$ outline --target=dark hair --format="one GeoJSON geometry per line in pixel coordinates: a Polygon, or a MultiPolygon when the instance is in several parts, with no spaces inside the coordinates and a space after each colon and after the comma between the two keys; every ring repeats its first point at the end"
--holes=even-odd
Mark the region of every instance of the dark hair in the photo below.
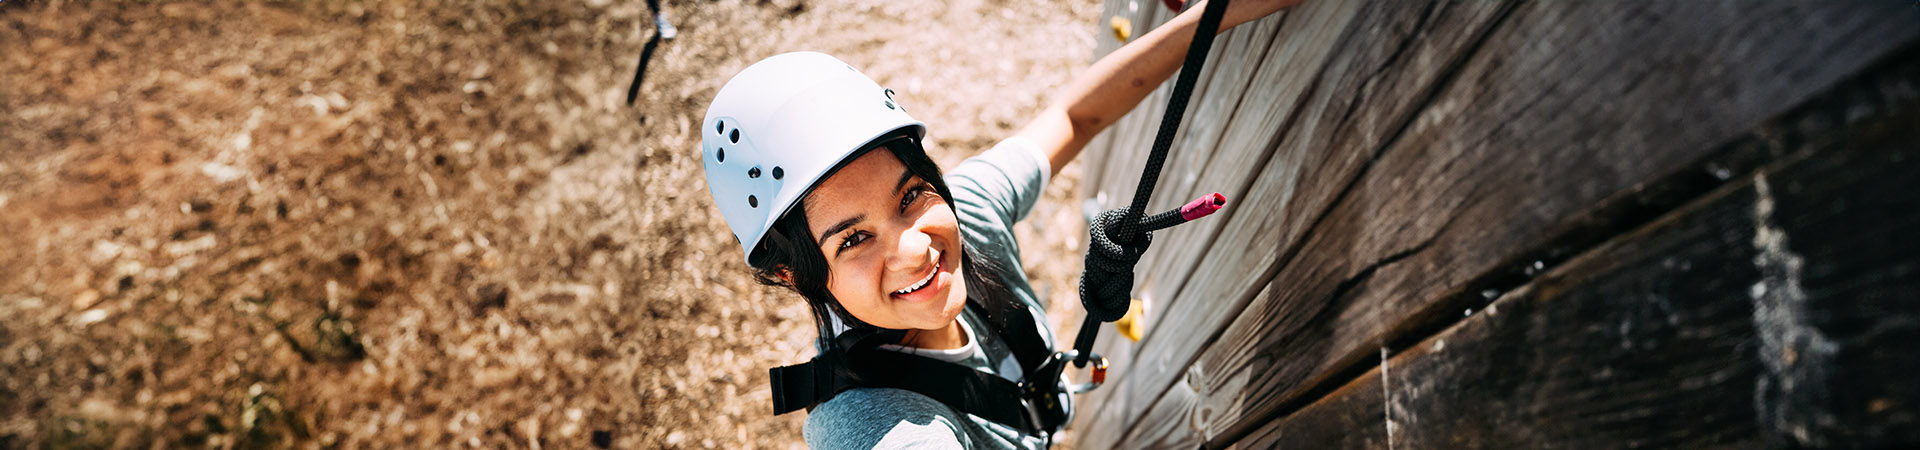
{"type": "MultiPolygon", "coordinates": [[[[878,329],[847,312],[827,288],[831,267],[812,234],[802,206],[796,205],[776,221],[756,248],[754,265],[755,277],[762,284],[788,288],[798,292],[808,303],[825,346],[837,346],[832,327],[832,319],[836,314],[851,329],[878,329]]],[[[970,302],[978,303],[988,320],[1000,321],[1013,306],[1008,289],[1000,280],[1005,269],[992,258],[984,258],[962,239],[961,269],[970,302]]],[[[823,181],[848,163],[872,150],[884,148],[901,161],[910,172],[929,183],[950,208],[954,208],[953,198],[939,167],[925,152],[917,139],[906,133],[898,133],[877,139],[866,147],[849,155],[819,180],[823,181]]]]}

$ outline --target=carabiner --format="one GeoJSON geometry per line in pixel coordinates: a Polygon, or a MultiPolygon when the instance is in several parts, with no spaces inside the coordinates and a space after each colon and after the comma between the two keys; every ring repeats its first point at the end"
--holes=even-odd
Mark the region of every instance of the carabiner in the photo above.
{"type": "MultiPolygon", "coordinates": [[[[1078,394],[1088,392],[1104,384],[1108,367],[1108,362],[1103,356],[1089,351],[1089,382],[1067,385],[1067,393],[1078,394]]],[[[1071,349],[1054,353],[1040,368],[1049,378],[1057,380],[1063,375],[1067,366],[1080,357],[1077,350],[1071,349]]]]}

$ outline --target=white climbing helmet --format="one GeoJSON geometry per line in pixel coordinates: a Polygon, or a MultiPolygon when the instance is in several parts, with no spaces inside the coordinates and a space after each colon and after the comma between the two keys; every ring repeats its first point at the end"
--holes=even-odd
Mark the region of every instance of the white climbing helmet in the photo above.
{"type": "Polygon", "coordinates": [[[773,56],[757,62],[733,77],[716,95],[703,120],[701,145],[703,166],[710,194],[745,252],[748,265],[755,265],[754,250],[773,223],[795,206],[811,187],[850,154],[872,145],[878,139],[903,131],[916,140],[924,138],[925,125],[909,116],[887,90],[842,61],[821,53],[797,52],[773,56]]]}

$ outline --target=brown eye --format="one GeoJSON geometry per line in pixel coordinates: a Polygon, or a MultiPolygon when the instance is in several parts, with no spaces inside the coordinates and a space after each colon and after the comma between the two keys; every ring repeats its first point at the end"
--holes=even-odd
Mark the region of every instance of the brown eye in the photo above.
{"type": "Polygon", "coordinates": [[[921,185],[908,190],[903,196],[900,205],[900,209],[904,212],[912,205],[914,201],[924,196],[928,189],[929,185],[921,185]]]}
{"type": "Polygon", "coordinates": [[[856,232],[848,235],[836,248],[836,252],[858,245],[863,242],[868,238],[864,232],[856,232]]]}

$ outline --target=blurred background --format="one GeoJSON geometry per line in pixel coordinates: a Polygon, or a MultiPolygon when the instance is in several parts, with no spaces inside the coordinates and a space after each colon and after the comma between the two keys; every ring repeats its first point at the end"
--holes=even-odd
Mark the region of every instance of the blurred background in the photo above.
{"type": "MultiPolygon", "coordinates": [[[[930,128],[931,154],[948,167],[1006,137],[1047,100],[1047,94],[1091,62],[1101,5],[1094,0],[1048,1],[719,0],[663,2],[678,35],[656,46],[634,104],[625,103],[638,59],[656,27],[646,3],[621,1],[420,4],[408,2],[190,3],[55,2],[8,0],[0,9],[0,219],[0,448],[278,448],[282,447],[799,448],[803,413],[772,417],[766,368],[809,359],[812,327],[799,297],[752,283],[734,240],[706,195],[695,131],[713,94],[733,73],[766,56],[799,49],[833,53],[888,87],[930,128]]],[[[1084,226],[1075,204],[1081,170],[1077,162],[1053,180],[1042,203],[1019,229],[1026,269],[1052,307],[1056,333],[1070,332],[1084,226]]]]}

